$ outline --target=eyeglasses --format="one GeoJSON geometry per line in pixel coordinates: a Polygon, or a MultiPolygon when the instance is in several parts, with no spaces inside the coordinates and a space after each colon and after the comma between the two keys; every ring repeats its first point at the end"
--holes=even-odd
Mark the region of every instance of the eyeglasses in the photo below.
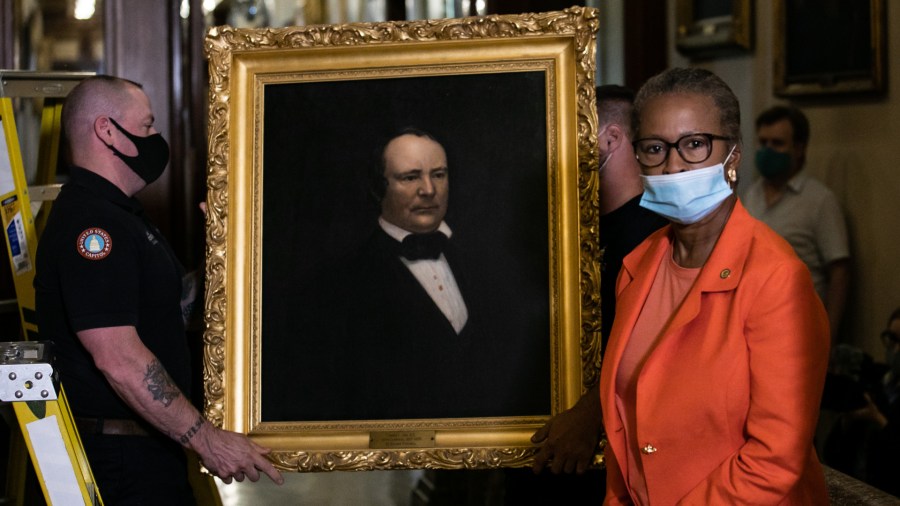
{"type": "Polygon", "coordinates": [[[900,336],[897,334],[889,330],[886,330],[881,333],[880,337],[885,347],[889,347],[893,345],[897,345],[900,344],[900,336]]]}
{"type": "Polygon", "coordinates": [[[683,136],[673,143],[656,138],[645,138],[633,142],[634,149],[636,158],[641,165],[648,168],[659,166],[666,162],[671,149],[675,148],[683,160],[688,163],[700,163],[705,161],[710,157],[714,140],[722,140],[729,141],[733,138],[707,133],[697,133],[683,136]]]}

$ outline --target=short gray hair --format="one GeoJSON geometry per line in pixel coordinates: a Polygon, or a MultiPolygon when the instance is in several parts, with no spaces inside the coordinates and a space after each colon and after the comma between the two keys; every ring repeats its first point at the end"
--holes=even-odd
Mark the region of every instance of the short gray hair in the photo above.
{"type": "Polygon", "coordinates": [[[714,102],[719,113],[720,125],[723,131],[723,135],[730,137],[737,143],[741,143],[741,125],[739,101],[729,86],[719,77],[708,70],[697,68],[672,68],[658,74],[649,79],[638,91],[635,99],[633,113],[633,126],[636,132],[640,132],[640,115],[647,102],[654,98],[668,94],[691,93],[710,97],[714,102]]]}
{"type": "Polygon", "coordinates": [[[120,119],[122,111],[133,97],[128,93],[132,86],[141,89],[141,85],[129,80],[107,75],[98,75],[87,78],[74,87],[65,100],[62,112],[61,119],[66,135],[70,141],[77,141],[90,133],[93,127],[93,121],[96,117],[105,115],[120,119]]]}

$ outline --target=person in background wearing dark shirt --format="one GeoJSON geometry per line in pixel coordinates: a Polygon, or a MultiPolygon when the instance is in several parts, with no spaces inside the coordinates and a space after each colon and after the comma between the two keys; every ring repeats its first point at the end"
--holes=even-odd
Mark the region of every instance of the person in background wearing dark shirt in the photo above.
{"type": "Polygon", "coordinates": [[[885,422],[870,445],[870,453],[867,465],[869,483],[900,498],[900,428],[900,308],[896,308],[890,315],[887,328],[881,333],[881,339],[885,349],[885,358],[888,369],[883,378],[883,386],[885,398],[884,414],[885,422]]]}

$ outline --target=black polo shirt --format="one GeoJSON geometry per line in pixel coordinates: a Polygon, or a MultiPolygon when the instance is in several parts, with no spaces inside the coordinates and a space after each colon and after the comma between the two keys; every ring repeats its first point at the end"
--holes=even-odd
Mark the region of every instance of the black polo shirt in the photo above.
{"type": "Polygon", "coordinates": [[[134,418],[138,417],[114,392],[76,336],[76,332],[89,329],[119,326],[134,326],[146,347],[156,356],[185,395],[189,395],[190,362],[180,304],[183,270],[171,248],[155,226],[147,220],[139,201],[126,195],[104,177],[80,168],[72,168],[70,182],[64,185],[51,210],[47,225],[39,241],[37,252],[35,284],[39,339],[55,341],[56,366],[73,412],[79,417],[134,418]]]}

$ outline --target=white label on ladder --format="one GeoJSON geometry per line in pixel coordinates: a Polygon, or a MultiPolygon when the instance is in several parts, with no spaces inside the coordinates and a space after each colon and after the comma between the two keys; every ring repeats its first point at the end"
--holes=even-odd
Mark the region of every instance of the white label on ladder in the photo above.
{"type": "Polygon", "coordinates": [[[84,502],[74,470],[75,468],[66,450],[59,423],[55,414],[29,423],[25,427],[31,442],[50,500],[51,505],[65,505],[84,504],[84,502]]]}
{"type": "Polygon", "coordinates": [[[0,118],[0,195],[5,195],[8,193],[15,191],[15,185],[13,177],[12,166],[10,155],[5,133],[3,118],[0,118]]]}
{"type": "Polygon", "coordinates": [[[31,259],[29,255],[28,246],[23,223],[22,213],[17,211],[8,225],[6,230],[9,240],[10,250],[16,275],[26,272],[32,269],[31,259]]]}

